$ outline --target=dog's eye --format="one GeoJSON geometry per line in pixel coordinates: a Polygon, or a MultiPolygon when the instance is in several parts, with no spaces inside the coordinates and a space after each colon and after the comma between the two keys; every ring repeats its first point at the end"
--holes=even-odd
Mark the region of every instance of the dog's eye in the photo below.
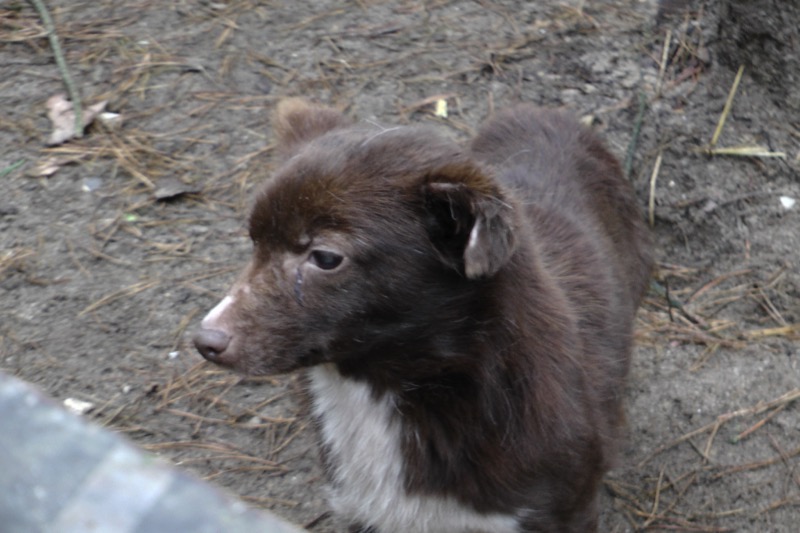
{"type": "Polygon", "coordinates": [[[323,250],[313,250],[310,255],[310,262],[322,270],[334,270],[342,263],[344,258],[340,255],[334,252],[323,250]]]}

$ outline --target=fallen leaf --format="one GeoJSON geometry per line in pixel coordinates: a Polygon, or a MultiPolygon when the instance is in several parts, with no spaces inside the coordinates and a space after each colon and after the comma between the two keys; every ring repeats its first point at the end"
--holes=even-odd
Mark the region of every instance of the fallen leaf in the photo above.
{"type": "Polygon", "coordinates": [[[39,177],[49,177],[56,173],[61,167],[58,161],[51,159],[43,161],[36,167],[35,171],[35,175],[39,177]]]}
{"type": "MultiPolygon", "coordinates": [[[[61,144],[78,135],[82,135],[84,131],[78,132],[75,131],[75,114],[72,103],[62,93],[49,98],[46,104],[48,111],[48,116],[53,126],[53,130],[47,142],[51,146],[61,144]]],[[[107,104],[107,101],[103,101],[83,109],[82,118],[84,130],[92,122],[99,113],[103,112],[107,104]]]]}
{"type": "Polygon", "coordinates": [[[182,195],[201,192],[199,186],[186,184],[177,178],[166,178],[159,181],[159,187],[155,190],[154,195],[155,199],[161,201],[171,200],[182,195]]]}
{"type": "Polygon", "coordinates": [[[39,161],[35,167],[30,173],[31,176],[36,177],[50,177],[67,164],[74,163],[75,159],[67,157],[48,157],[39,161]]]}

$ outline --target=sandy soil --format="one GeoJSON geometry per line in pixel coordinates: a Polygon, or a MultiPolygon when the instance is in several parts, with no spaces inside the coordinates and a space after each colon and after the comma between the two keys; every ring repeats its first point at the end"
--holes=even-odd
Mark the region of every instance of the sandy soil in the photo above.
{"type": "Polygon", "coordinates": [[[57,399],[76,398],[94,404],[86,416],[127,435],[138,444],[314,531],[338,531],[342,526],[327,515],[313,438],[291,398],[292,377],[245,380],[200,362],[186,334],[224,291],[250,250],[243,227],[253,188],[271,175],[270,111],[281,96],[300,95],[338,106],[361,119],[393,124],[430,123],[462,140],[494,109],[520,100],[568,108],[593,122],[626,165],[646,211],[650,200],[661,268],[638,320],[638,343],[629,388],[630,439],[619,467],[609,475],[603,497],[602,531],[797,531],[800,518],[800,379],[798,343],[800,336],[800,204],[786,207],[800,196],[800,112],[777,103],[745,73],[716,147],[760,144],[786,158],[705,154],[736,73],[720,63],[713,47],[718,22],[713,2],[697,2],[693,11],[656,22],[656,0],[308,2],[238,0],[220,1],[49,1],[66,59],[87,104],[107,100],[107,109],[121,115],[121,125],[93,124],[84,137],[49,149],[45,102],[64,88],[40,19],[28,2],[10,0],[0,10],[0,369],[35,383],[57,399]],[[448,100],[448,118],[434,116],[436,99],[448,100]]]}

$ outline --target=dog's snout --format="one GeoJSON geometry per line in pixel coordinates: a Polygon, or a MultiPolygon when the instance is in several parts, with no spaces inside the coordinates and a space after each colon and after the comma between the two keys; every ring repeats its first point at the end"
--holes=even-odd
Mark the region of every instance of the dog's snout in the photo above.
{"type": "Polygon", "coordinates": [[[196,348],[205,359],[216,363],[220,363],[220,356],[225,352],[229,345],[231,339],[230,335],[223,331],[218,330],[202,328],[195,333],[193,340],[196,348]]]}

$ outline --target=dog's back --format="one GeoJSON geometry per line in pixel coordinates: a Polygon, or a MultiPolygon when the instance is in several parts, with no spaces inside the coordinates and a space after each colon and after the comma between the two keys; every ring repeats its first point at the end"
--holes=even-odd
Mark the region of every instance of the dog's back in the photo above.
{"type": "Polygon", "coordinates": [[[571,311],[579,315],[579,334],[588,367],[593,362],[599,366],[599,378],[594,385],[607,406],[601,412],[601,418],[611,416],[610,425],[616,424],[620,407],[619,396],[628,370],[633,318],[649,282],[652,265],[650,236],[642,218],[633,189],[624,177],[618,162],[608,151],[598,137],[567,113],[519,104],[501,113],[483,125],[470,147],[474,156],[497,170],[497,177],[511,189],[522,203],[530,223],[528,237],[532,239],[546,270],[566,293],[571,311]]]}

